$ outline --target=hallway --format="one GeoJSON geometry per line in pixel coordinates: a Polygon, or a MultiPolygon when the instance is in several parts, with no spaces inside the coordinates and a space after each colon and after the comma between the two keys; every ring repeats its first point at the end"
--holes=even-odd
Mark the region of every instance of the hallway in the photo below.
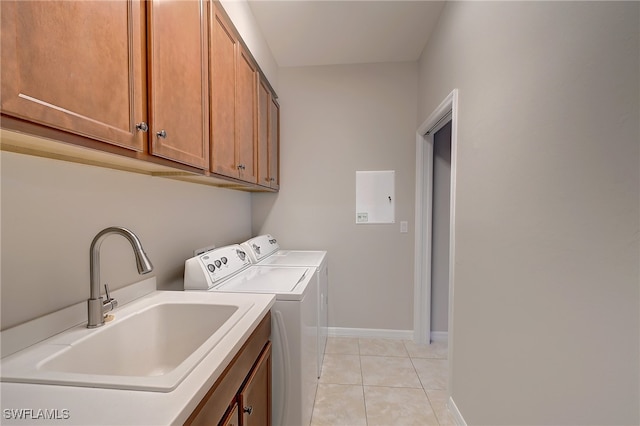
{"type": "Polygon", "coordinates": [[[447,399],[447,343],[435,342],[427,346],[419,346],[410,341],[379,339],[329,337],[326,348],[321,380],[318,387],[311,426],[400,425],[453,425],[454,421],[446,407],[447,399]]]}

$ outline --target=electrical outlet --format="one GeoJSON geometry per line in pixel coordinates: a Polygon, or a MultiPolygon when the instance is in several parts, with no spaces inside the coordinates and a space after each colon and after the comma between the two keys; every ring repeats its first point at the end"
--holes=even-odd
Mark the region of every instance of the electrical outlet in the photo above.
{"type": "Polygon", "coordinates": [[[407,233],[408,231],[408,222],[406,221],[401,221],[400,224],[400,232],[403,233],[407,233]]]}

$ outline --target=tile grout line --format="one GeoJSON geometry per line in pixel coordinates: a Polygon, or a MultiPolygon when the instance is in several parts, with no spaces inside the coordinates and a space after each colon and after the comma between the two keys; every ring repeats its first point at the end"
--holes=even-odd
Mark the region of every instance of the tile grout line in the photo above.
{"type": "Polygon", "coordinates": [[[409,354],[409,358],[420,383],[422,387],[422,389],[426,397],[430,407],[439,426],[440,424],[440,419],[439,419],[435,409],[431,400],[424,386],[424,384],[415,366],[413,358],[409,352],[408,348],[406,348],[406,344],[405,343],[405,348],[409,354]]]}
{"type": "MultiPolygon", "coordinates": [[[[369,425],[366,393],[364,390],[365,385],[364,380],[364,375],[362,359],[363,356],[390,358],[409,358],[414,372],[418,379],[418,381],[432,411],[434,423],[440,426],[448,422],[447,418],[441,419],[438,415],[433,401],[430,397],[428,393],[423,380],[420,375],[416,366],[416,362],[421,359],[436,360],[446,360],[446,357],[421,356],[421,352],[416,353],[414,358],[406,342],[403,341],[403,348],[406,354],[401,356],[379,354],[375,355],[363,355],[362,350],[361,343],[359,338],[355,338],[358,358],[360,368],[361,384],[360,384],[365,417],[364,422],[365,426],[369,425]]],[[[382,388],[392,387],[405,388],[405,386],[388,386],[382,385],[369,385],[373,387],[384,387],[382,388]]],[[[315,412],[317,394],[317,390],[313,405],[313,412],[315,412]]],[[[408,389],[419,389],[412,387],[408,387],[408,389]]],[[[440,390],[434,388],[434,392],[440,390]]],[[[312,415],[312,425],[313,423],[313,413],[312,415]]],[[[324,362],[322,368],[324,371],[324,362]]],[[[327,353],[325,348],[325,355],[327,353]]],[[[428,407],[424,405],[425,409],[428,407]]]]}
{"type": "Polygon", "coordinates": [[[362,363],[361,356],[362,358],[360,347],[360,340],[358,337],[357,341],[358,347],[358,357],[360,366],[361,380],[361,384],[363,401],[365,417],[365,426],[368,426],[368,418],[367,411],[366,398],[364,390],[364,376],[362,367],[362,363]]]}

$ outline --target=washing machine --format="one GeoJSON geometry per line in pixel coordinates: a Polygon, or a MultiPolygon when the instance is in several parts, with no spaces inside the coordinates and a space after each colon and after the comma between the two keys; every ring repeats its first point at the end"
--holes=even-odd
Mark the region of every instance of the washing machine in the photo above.
{"type": "Polygon", "coordinates": [[[272,308],[272,329],[271,333],[272,349],[272,425],[277,426],[297,426],[310,424],[314,401],[318,383],[317,372],[317,335],[318,283],[316,267],[285,267],[263,266],[251,263],[250,258],[240,245],[231,245],[217,248],[189,259],[185,262],[184,285],[185,291],[207,291],[275,294],[276,300],[272,308]]]}
{"type": "Polygon", "coordinates": [[[262,266],[295,267],[305,266],[316,268],[318,284],[318,342],[317,346],[318,352],[318,362],[317,369],[319,378],[321,374],[322,365],[328,333],[328,268],[327,251],[295,250],[281,250],[277,240],[269,234],[264,234],[250,239],[241,244],[253,264],[262,266]]]}

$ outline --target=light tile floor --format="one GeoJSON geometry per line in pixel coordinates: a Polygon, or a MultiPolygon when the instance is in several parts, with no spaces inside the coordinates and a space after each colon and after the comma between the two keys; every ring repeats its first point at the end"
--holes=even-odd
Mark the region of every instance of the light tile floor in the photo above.
{"type": "Polygon", "coordinates": [[[447,343],[437,342],[422,346],[406,341],[397,340],[330,337],[327,343],[322,371],[316,395],[311,426],[348,426],[455,425],[447,407],[447,343]]]}

